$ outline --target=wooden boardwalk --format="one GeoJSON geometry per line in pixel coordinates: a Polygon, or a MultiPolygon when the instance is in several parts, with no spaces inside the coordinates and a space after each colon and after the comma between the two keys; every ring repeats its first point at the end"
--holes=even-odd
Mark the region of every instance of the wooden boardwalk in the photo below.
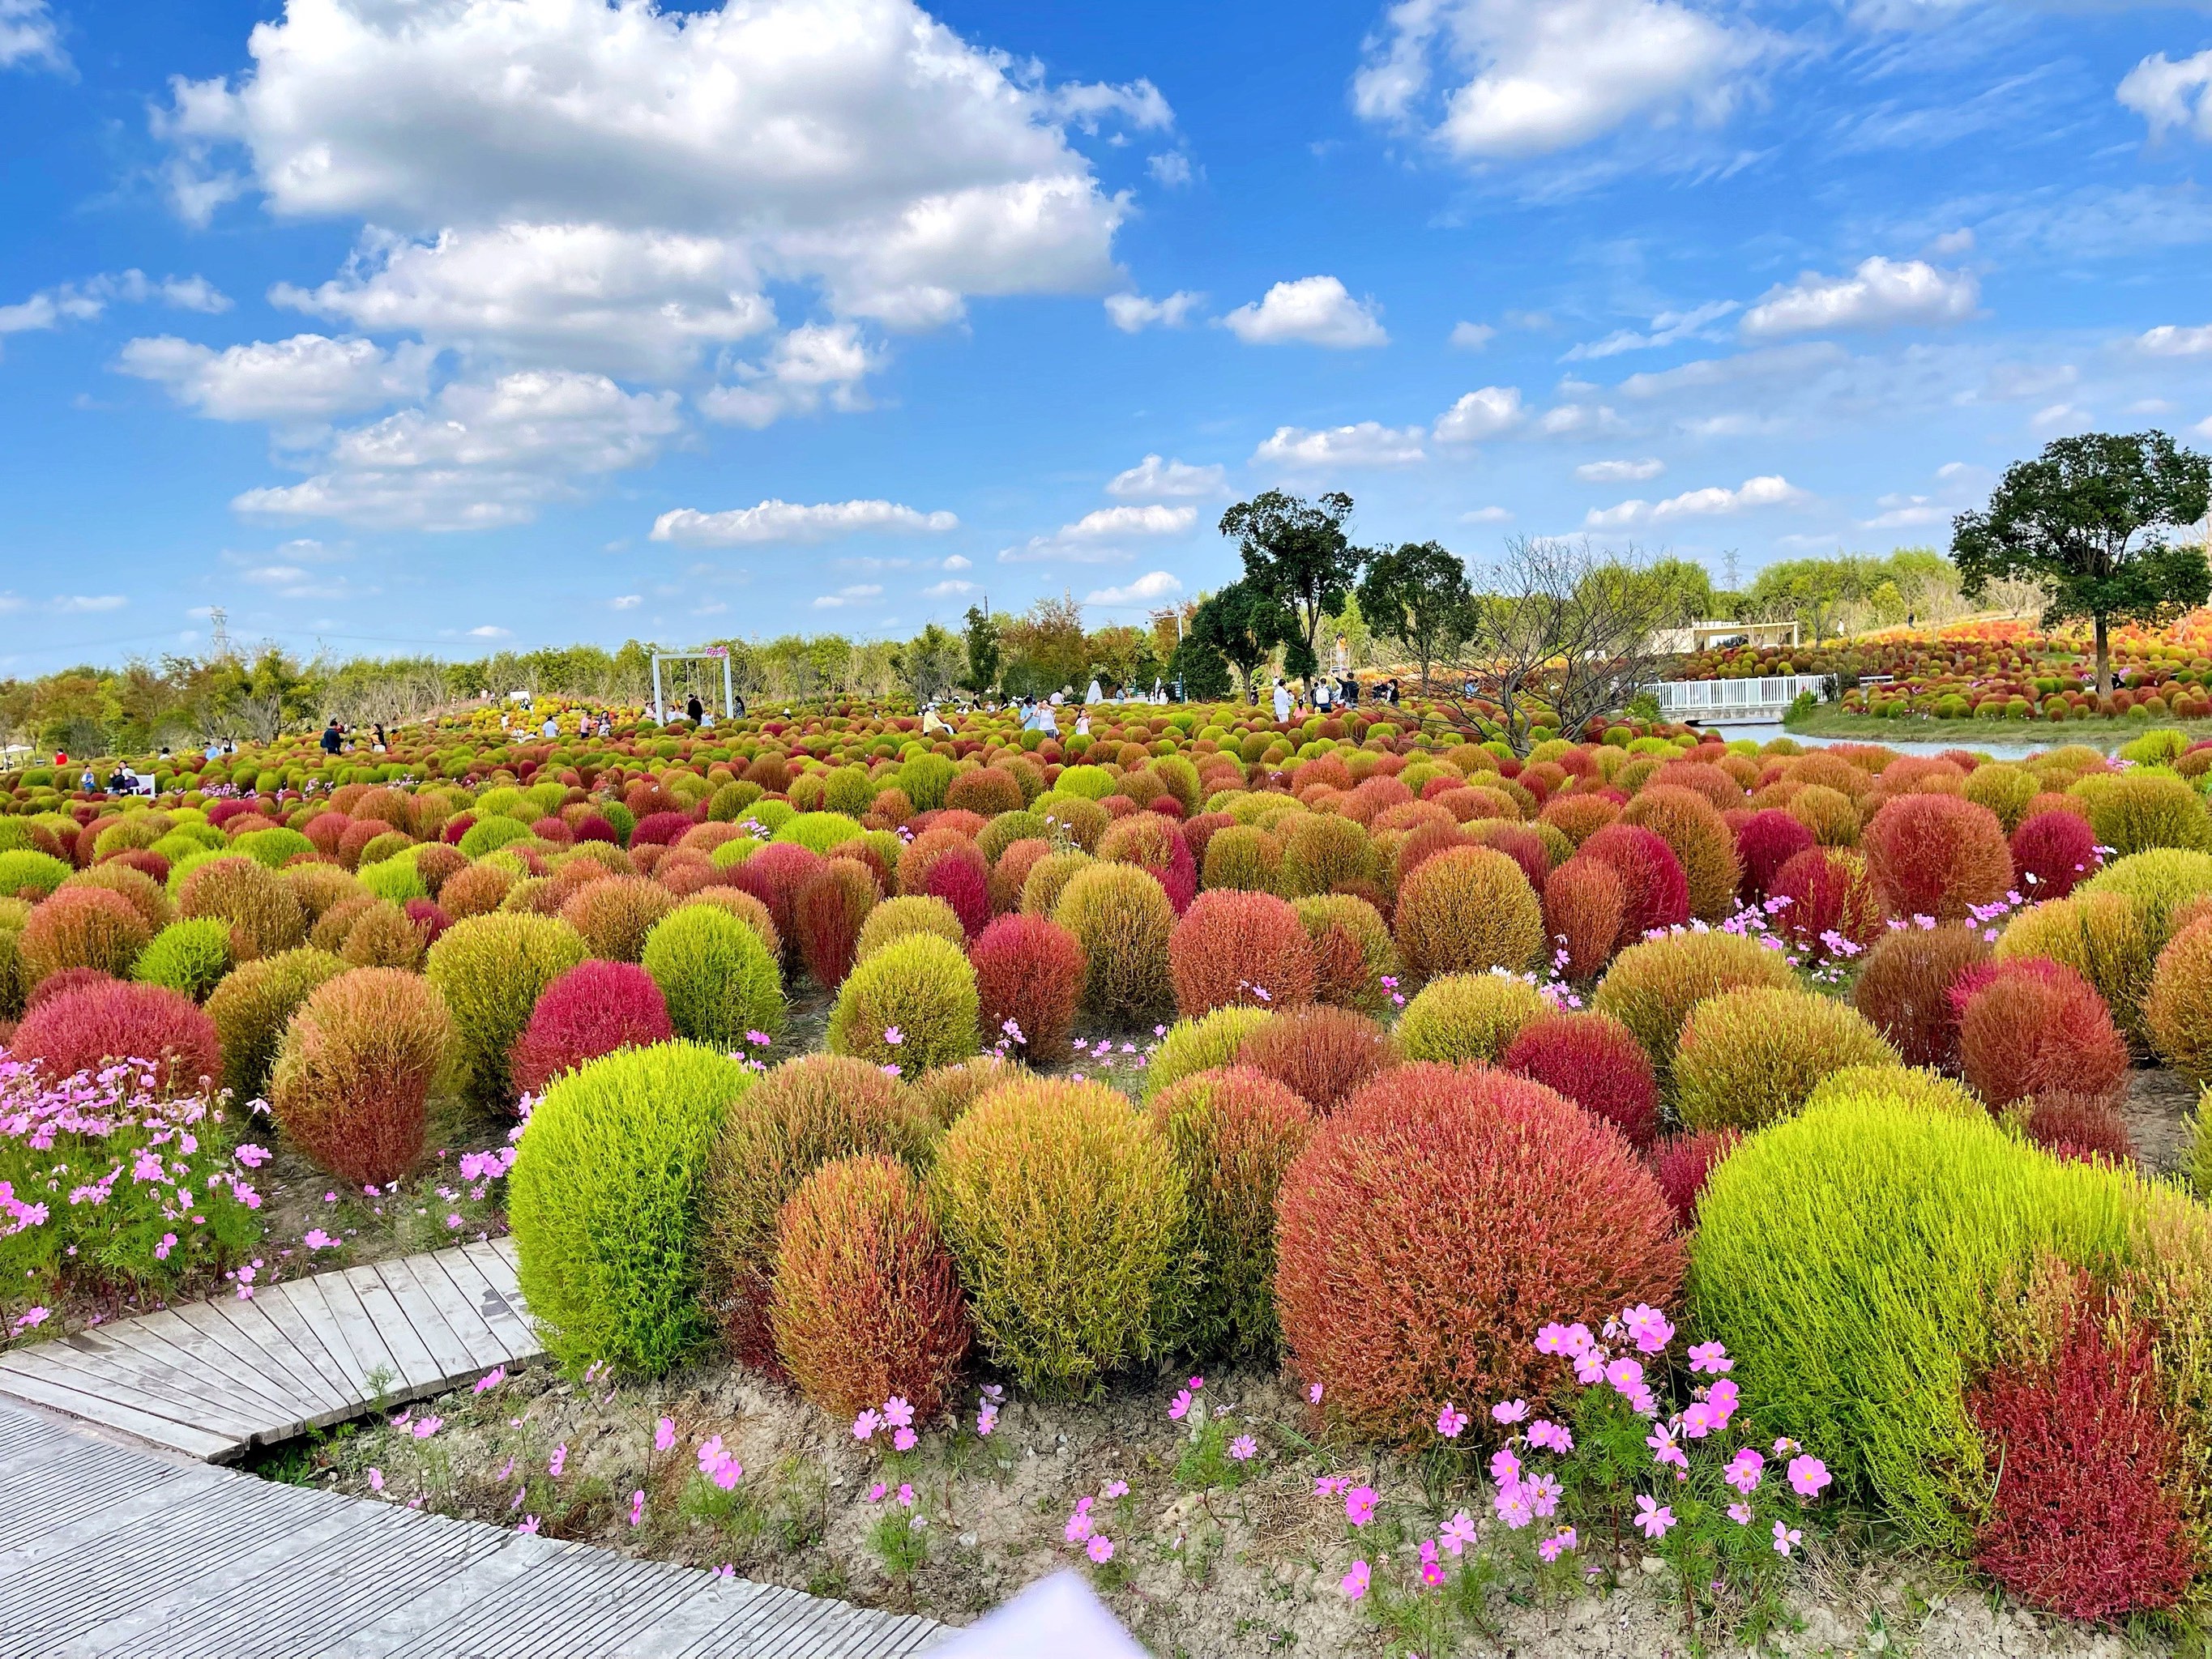
{"type": "Polygon", "coordinates": [[[0,1394],[197,1459],[216,1462],[368,1412],[464,1386],[493,1369],[542,1353],[516,1286],[513,1242],[502,1238],[275,1283],[244,1300],[234,1297],[187,1304],[0,1354],[0,1394]]]}
{"type": "Polygon", "coordinates": [[[947,1633],[928,1621],[404,1508],[288,1486],[94,1437],[0,1402],[0,1659],[896,1659],[928,1648],[947,1633]]]}

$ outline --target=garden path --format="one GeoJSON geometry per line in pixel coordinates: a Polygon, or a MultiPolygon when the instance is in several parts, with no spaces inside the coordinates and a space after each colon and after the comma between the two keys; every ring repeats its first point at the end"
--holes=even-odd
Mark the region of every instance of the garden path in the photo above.
{"type": "Polygon", "coordinates": [[[494,1369],[542,1352],[516,1286],[513,1241],[498,1239],[273,1283],[251,1296],[191,1303],[0,1353],[0,1395],[203,1461],[229,1462],[254,1447],[466,1384],[494,1369]]]}
{"type": "Polygon", "coordinates": [[[892,1659],[930,1647],[944,1632],[927,1620],[390,1504],[273,1482],[80,1432],[11,1404],[0,1403],[0,1659],[468,1659],[479,1655],[555,1659],[892,1659]]]}

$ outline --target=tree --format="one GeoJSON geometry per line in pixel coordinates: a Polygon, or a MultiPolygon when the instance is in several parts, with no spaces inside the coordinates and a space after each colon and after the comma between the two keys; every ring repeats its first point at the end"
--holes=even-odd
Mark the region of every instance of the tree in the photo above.
{"type": "Polygon", "coordinates": [[[1632,550],[1624,556],[1600,556],[1588,543],[1522,537],[1509,541],[1504,556],[1490,574],[1492,590],[1477,596],[1468,607],[1468,640],[1452,659],[1455,684],[1449,696],[1459,725],[1484,738],[1503,738],[1517,753],[1527,753],[1540,728],[1573,738],[1594,718],[1618,708],[1650,680],[1660,658],[1654,636],[1690,621],[1691,595],[1665,566],[1645,563],[1632,550]],[[1534,716],[1546,712],[1556,725],[1540,728],[1534,716]]]}
{"type": "Polygon", "coordinates": [[[2204,602],[2212,585],[2203,546],[2169,543],[2164,532],[2193,526],[2204,518],[2212,492],[2212,462],[2154,430],[2130,435],[2094,434],[2056,440],[2036,459],[2009,466],[1984,511],[1963,513],[1954,520],[1953,550],[1967,597],[1976,599],[1992,580],[2038,580],[2048,586],[2044,623],[2087,617],[2094,628],[2096,691],[2101,697],[2111,690],[2109,629],[2114,621],[2157,623],[2204,602]]]}
{"type": "Polygon", "coordinates": [[[1220,533],[1237,540],[1246,583],[1280,605],[1290,620],[1279,636],[1285,647],[1285,672],[1296,678],[1310,678],[1319,668],[1315,643],[1326,616],[1343,607],[1369,555],[1350,543],[1343,529],[1354,507],[1351,497],[1337,491],[1324,495],[1316,504],[1279,491],[1268,491],[1229,509],[1220,521],[1220,533]]]}
{"type": "Polygon", "coordinates": [[[1006,623],[1001,629],[1006,657],[1001,676],[1008,694],[1046,696],[1059,689],[1079,689],[1079,680],[1088,674],[1091,659],[1080,605],[1065,592],[1061,599],[1039,598],[1026,611],[1006,623]]]}
{"type": "Polygon", "coordinates": [[[1467,608],[1473,597],[1463,562],[1438,543],[1403,544],[1395,551],[1376,553],[1369,562],[1356,592],[1360,611],[1373,626],[1402,642],[1419,664],[1420,694],[1428,695],[1431,663],[1459,644],[1467,626],[1467,608]]]}
{"type": "Polygon", "coordinates": [[[978,607],[971,606],[966,611],[964,635],[967,670],[962,683],[965,689],[980,697],[998,682],[1002,656],[1000,626],[997,619],[978,607]]]}
{"type": "Polygon", "coordinates": [[[1191,631],[1176,647],[1168,671],[1176,684],[1181,698],[1188,702],[1216,702],[1228,699],[1234,689],[1230,666],[1221,652],[1191,631]]]}
{"type": "Polygon", "coordinates": [[[1267,659],[1291,623],[1288,611],[1279,601],[1248,580],[1227,585],[1202,603],[1189,624],[1187,640],[1195,641],[1236,668],[1243,682],[1246,702],[1257,702],[1256,670],[1267,659]]]}
{"type": "Polygon", "coordinates": [[[900,670],[918,706],[939,700],[951,688],[965,661],[966,653],[960,641],[935,623],[931,623],[902,649],[899,660],[900,670]]]}

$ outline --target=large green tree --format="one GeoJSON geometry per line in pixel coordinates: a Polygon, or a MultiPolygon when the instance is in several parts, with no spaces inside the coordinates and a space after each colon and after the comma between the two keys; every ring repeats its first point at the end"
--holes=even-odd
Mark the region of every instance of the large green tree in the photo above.
{"type": "Polygon", "coordinates": [[[1404,544],[1393,551],[1376,552],[1369,561],[1356,592],[1359,611],[1372,627],[1402,643],[1418,662],[1420,694],[1429,693],[1431,665],[1455,648],[1467,634],[1472,591],[1463,562],[1437,542],[1404,544]]]}
{"type": "Polygon", "coordinates": [[[1319,668],[1316,641],[1326,617],[1341,609],[1352,592],[1368,554],[1351,543],[1344,529],[1354,507],[1351,497],[1340,492],[1327,493],[1314,502],[1272,489],[1229,509],[1219,522],[1221,534],[1237,540],[1245,574],[1244,583],[1281,606],[1291,622],[1281,632],[1285,672],[1300,678],[1312,676],[1319,668]]]}
{"type": "Polygon", "coordinates": [[[1187,638],[1220,657],[1237,670],[1243,682],[1246,702],[1257,702],[1256,671],[1269,657],[1292,623],[1287,609],[1272,595],[1248,580],[1228,585],[1206,599],[1192,618],[1187,638]]]}
{"type": "Polygon", "coordinates": [[[970,692],[981,696],[998,682],[1002,657],[999,620],[976,606],[969,606],[965,614],[964,638],[967,658],[967,672],[962,683],[970,692]]]}
{"type": "Polygon", "coordinates": [[[1975,598],[1991,580],[2027,580],[2046,586],[2045,623],[2086,618],[2094,625],[2096,690],[2100,696],[2111,690],[2109,629],[2115,622],[2160,623],[2205,601],[2212,582],[2203,544],[2170,541],[2168,535],[2199,524],[2212,497],[2212,462],[2155,430],[2133,434],[2091,434],[2054,441],[2036,458],[2008,467],[1984,511],[1960,514],[1954,521],[1953,551],[1967,598],[1975,598]]]}

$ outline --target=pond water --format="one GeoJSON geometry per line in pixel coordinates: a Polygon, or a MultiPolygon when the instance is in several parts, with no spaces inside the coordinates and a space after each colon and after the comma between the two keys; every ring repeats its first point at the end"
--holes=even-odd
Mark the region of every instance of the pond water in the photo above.
{"type": "MultiPolygon", "coordinates": [[[[2063,738],[2033,743],[1976,741],[1967,744],[1938,740],[1881,739],[1880,745],[1902,754],[1935,756],[1954,749],[1964,749],[2003,761],[2018,761],[2058,746],[2063,738]]],[[[1717,726],[1711,727],[1729,741],[1746,739],[1764,744],[1785,736],[1808,748],[1844,744],[1869,744],[1870,739],[1821,737],[1788,732],[1780,722],[1717,726]]]]}

